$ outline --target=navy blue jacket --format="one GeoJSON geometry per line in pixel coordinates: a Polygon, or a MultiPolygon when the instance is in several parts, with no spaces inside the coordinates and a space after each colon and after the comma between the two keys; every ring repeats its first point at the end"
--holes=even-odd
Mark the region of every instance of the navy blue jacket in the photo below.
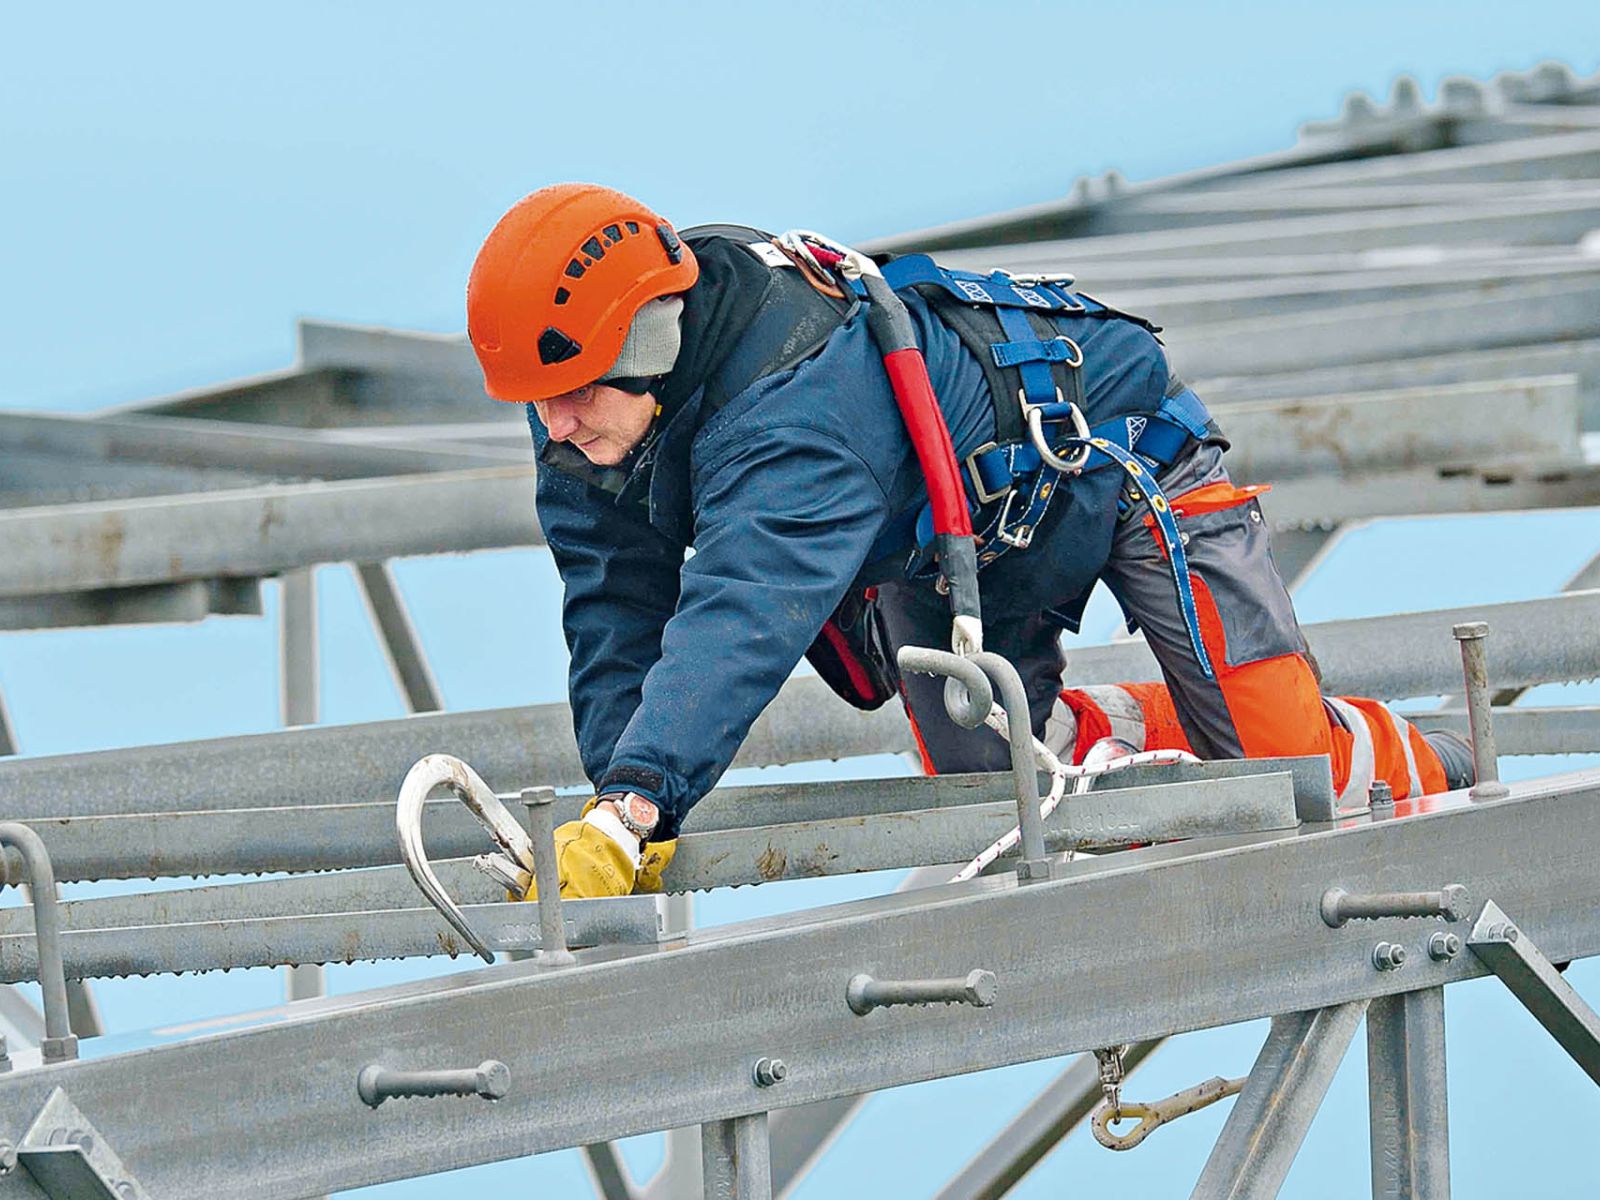
{"type": "MultiPolygon", "coordinates": [[[[926,490],[865,316],[859,311],[800,365],[759,378],[711,414],[703,411],[704,388],[664,415],[646,453],[604,485],[550,462],[553,447],[531,404],[528,416],[538,457],[537,514],[565,585],[563,624],[571,655],[570,696],[581,759],[598,790],[629,788],[653,799],[663,811],[656,838],[673,837],[689,808],[711,788],[852,583],[877,583],[902,570],[913,546],[882,544],[885,535],[926,502],[926,490]]],[[[990,621],[1082,603],[1107,559],[1122,472],[1103,470],[1079,476],[1057,497],[1028,550],[1006,555],[980,575],[985,619],[990,621]]],[[[1121,413],[1153,413],[1168,386],[1168,365],[1155,337],[1131,321],[1059,319],[1084,350],[1083,403],[1091,425],[1121,413]]],[[[959,457],[994,437],[993,404],[979,363],[918,295],[903,292],[959,457]]],[[[705,273],[686,298],[691,309],[709,282],[705,273]]]]}

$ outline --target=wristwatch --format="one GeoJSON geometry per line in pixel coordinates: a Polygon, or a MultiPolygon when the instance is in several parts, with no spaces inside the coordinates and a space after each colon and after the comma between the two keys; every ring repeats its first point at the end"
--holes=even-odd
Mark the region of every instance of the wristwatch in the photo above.
{"type": "Polygon", "coordinates": [[[634,791],[607,792],[598,797],[598,802],[608,802],[614,806],[623,825],[643,843],[655,829],[659,820],[659,809],[652,801],[634,791]]]}

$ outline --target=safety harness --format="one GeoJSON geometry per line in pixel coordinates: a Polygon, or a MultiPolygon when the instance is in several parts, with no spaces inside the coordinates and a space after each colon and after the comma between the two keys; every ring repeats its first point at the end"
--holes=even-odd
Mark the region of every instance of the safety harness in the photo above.
{"type": "MultiPolygon", "coordinates": [[[[883,278],[895,290],[915,288],[981,363],[995,406],[996,437],[967,456],[964,467],[968,506],[979,521],[977,567],[983,569],[1013,549],[1027,549],[1063,479],[1114,464],[1130,477],[1123,505],[1146,498],[1166,546],[1179,603],[1197,660],[1208,678],[1215,676],[1201,633],[1182,537],[1169,501],[1154,475],[1175,460],[1189,441],[1216,433],[1205,408],[1194,391],[1175,379],[1154,412],[1120,416],[1090,427],[1082,414],[1082,349],[1058,322],[1064,319],[1119,319],[1132,321],[1157,334],[1156,325],[1069,289],[1071,276],[1017,276],[999,270],[985,275],[942,267],[923,254],[893,258],[881,267],[883,278]]],[[[932,505],[916,515],[915,542],[925,550],[934,539],[932,505]]]]}

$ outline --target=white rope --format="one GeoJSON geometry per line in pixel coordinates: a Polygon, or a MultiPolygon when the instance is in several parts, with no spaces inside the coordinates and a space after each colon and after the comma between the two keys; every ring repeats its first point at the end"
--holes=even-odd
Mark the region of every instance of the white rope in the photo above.
{"type": "MultiPolygon", "coordinates": [[[[1108,761],[1077,766],[1065,763],[1037,738],[1033,738],[1034,756],[1039,769],[1049,772],[1052,778],[1051,787],[1040,803],[1041,820],[1048,819],[1065,796],[1067,779],[1075,780],[1073,795],[1084,794],[1092,788],[1094,780],[1101,776],[1143,765],[1194,763],[1201,761],[1189,752],[1173,749],[1160,749],[1141,752],[1108,761]]],[[[975,877],[1000,857],[1020,843],[1020,828],[1014,827],[979,854],[953,877],[951,882],[965,881],[975,877]]],[[[1009,741],[1009,728],[1003,708],[995,703],[986,720],[987,726],[1009,741]]]]}

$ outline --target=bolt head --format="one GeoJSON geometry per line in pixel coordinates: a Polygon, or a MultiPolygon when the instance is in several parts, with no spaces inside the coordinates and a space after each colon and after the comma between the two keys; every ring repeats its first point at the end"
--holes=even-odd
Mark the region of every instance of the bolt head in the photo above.
{"type": "Polygon", "coordinates": [[[1474,640],[1486,637],[1490,628],[1486,622],[1466,622],[1457,624],[1452,627],[1452,636],[1458,640],[1474,640]]]}
{"type": "Polygon", "coordinates": [[[783,1081],[787,1075],[787,1065],[780,1059],[763,1057],[756,1062],[754,1069],[754,1080],[757,1086],[764,1087],[772,1086],[783,1081]]]}
{"type": "Polygon", "coordinates": [[[1510,943],[1516,943],[1520,935],[1518,930],[1514,925],[1508,924],[1503,928],[1503,936],[1506,941],[1510,943]]]}
{"type": "Polygon", "coordinates": [[[994,1004],[998,992],[997,977],[991,970],[975,969],[968,974],[965,981],[966,1002],[976,1007],[988,1007],[994,1004]]]}
{"type": "Polygon", "coordinates": [[[0,1176],[6,1176],[17,1167],[18,1159],[16,1146],[7,1140],[0,1140],[0,1176]]]}
{"type": "Polygon", "coordinates": [[[1442,914],[1446,920],[1454,922],[1465,919],[1468,915],[1469,895],[1465,885],[1452,884],[1442,888],[1442,914]]]}

